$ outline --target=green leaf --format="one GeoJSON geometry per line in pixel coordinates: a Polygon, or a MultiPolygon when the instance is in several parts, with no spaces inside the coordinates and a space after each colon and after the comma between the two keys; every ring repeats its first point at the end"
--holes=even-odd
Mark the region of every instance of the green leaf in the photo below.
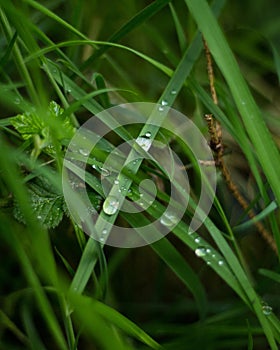
{"type": "Polygon", "coordinates": [[[50,115],[52,118],[52,120],[59,120],[61,123],[61,128],[59,128],[56,132],[56,136],[58,140],[62,140],[64,138],[71,138],[74,134],[76,129],[75,128],[70,119],[67,115],[64,114],[64,109],[59,106],[55,101],[51,101],[49,105],[49,111],[50,115]]]}
{"type": "Polygon", "coordinates": [[[44,127],[43,123],[39,116],[34,113],[26,112],[27,113],[17,115],[16,117],[12,118],[11,119],[11,123],[14,128],[20,133],[22,137],[26,140],[30,138],[34,135],[36,134],[40,134],[44,127]]]}
{"type": "MultiPolygon", "coordinates": [[[[47,178],[39,177],[31,181],[27,185],[27,189],[30,196],[31,207],[36,214],[38,220],[47,228],[53,228],[57,226],[61,221],[66,210],[64,199],[61,193],[58,193],[50,183],[45,179],[47,178]]],[[[16,201],[15,203],[14,212],[15,218],[21,222],[25,223],[25,219],[16,201]]]]}
{"type": "Polygon", "coordinates": [[[54,145],[53,140],[53,135],[55,132],[55,138],[58,140],[69,139],[73,136],[75,132],[75,128],[68,116],[64,114],[64,110],[55,102],[51,101],[48,107],[48,110],[45,118],[36,112],[26,112],[10,119],[12,125],[21,136],[26,140],[32,137],[35,137],[36,141],[35,147],[42,149],[46,148],[47,153],[52,154],[54,145]]]}

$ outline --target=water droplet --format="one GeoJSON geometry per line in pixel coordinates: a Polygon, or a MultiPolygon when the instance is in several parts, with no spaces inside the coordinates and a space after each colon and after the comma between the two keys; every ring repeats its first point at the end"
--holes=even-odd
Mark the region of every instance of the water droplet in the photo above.
{"type": "Polygon", "coordinates": [[[169,212],[165,212],[160,219],[160,223],[165,226],[169,227],[177,224],[178,223],[178,219],[177,218],[173,213],[169,212]]]}
{"type": "Polygon", "coordinates": [[[90,152],[89,151],[89,150],[81,148],[80,150],[79,148],[79,153],[84,156],[88,156],[90,152]]]}
{"type": "Polygon", "coordinates": [[[102,237],[100,237],[100,242],[104,242],[104,238],[102,237]]]}
{"type": "Polygon", "coordinates": [[[265,316],[267,316],[271,315],[271,314],[273,310],[271,306],[267,305],[263,305],[262,307],[262,311],[265,316]]]}
{"type": "Polygon", "coordinates": [[[168,104],[169,103],[165,100],[162,100],[161,103],[162,106],[167,106],[168,104]]]}
{"type": "Polygon", "coordinates": [[[171,90],[171,95],[174,95],[178,92],[174,89],[171,90]]]}
{"type": "Polygon", "coordinates": [[[112,196],[108,196],[105,200],[103,204],[103,208],[104,212],[108,215],[112,215],[116,213],[118,209],[119,205],[119,201],[117,197],[112,196]]]}
{"type": "Polygon", "coordinates": [[[114,180],[114,184],[117,185],[119,184],[119,180],[115,179],[117,180],[114,180]]]}
{"type": "Polygon", "coordinates": [[[96,165],[94,163],[92,166],[93,169],[97,169],[96,165]]]}
{"type": "Polygon", "coordinates": [[[19,103],[20,105],[20,98],[16,97],[18,98],[15,98],[14,103],[18,105],[19,103]]]}
{"type": "Polygon", "coordinates": [[[202,257],[206,256],[206,248],[204,247],[197,247],[199,248],[195,249],[195,253],[197,257],[202,257]]]}
{"type": "Polygon", "coordinates": [[[39,215],[38,214],[37,219],[41,220],[43,218],[41,217],[43,216],[39,215]]]}
{"type": "Polygon", "coordinates": [[[72,93],[70,92],[72,91],[71,88],[67,88],[66,92],[67,91],[68,93],[72,93]]]}
{"type": "Polygon", "coordinates": [[[144,150],[147,152],[151,146],[152,142],[149,138],[143,137],[141,136],[136,139],[136,143],[144,150]]]}
{"type": "Polygon", "coordinates": [[[207,248],[206,251],[207,254],[210,254],[211,253],[211,249],[209,248],[207,248]]]}
{"type": "Polygon", "coordinates": [[[108,229],[103,229],[102,234],[105,235],[106,235],[108,231],[106,230],[108,229]]]}
{"type": "Polygon", "coordinates": [[[111,174],[110,170],[109,170],[105,168],[101,167],[100,166],[101,174],[103,177],[107,177],[111,174]]]}
{"type": "Polygon", "coordinates": [[[195,243],[200,243],[201,240],[200,237],[196,237],[195,239],[195,243]]]}
{"type": "Polygon", "coordinates": [[[146,132],[145,137],[150,138],[151,136],[151,132],[146,132]]]}
{"type": "Polygon", "coordinates": [[[158,110],[161,112],[165,111],[164,110],[164,107],[163,106],[159,106],[158,110]]]}
{"type": "Polygon", "coordinates": [[[206,262],[207,265],[211,265],[211,262],[209,261],[206,262]]]}
{"type": "Polygon", "coordinates": [[[219,260],[218,263],[219,266],[221,266],[225,263],[224,262],[223,260],[219,260]]]}

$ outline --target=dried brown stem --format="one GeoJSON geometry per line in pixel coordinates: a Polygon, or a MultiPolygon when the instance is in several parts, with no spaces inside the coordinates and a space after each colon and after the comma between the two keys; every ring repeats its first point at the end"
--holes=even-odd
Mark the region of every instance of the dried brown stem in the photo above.
{"type": "MultiPolygon", "coordinates": [[[[215,159],[216,165],[218,166],[227,185],[227,186],[240,205],[247,213],[250,218],[253,219],[257,216],[252,208],[251,210],[249,204],[240,192],[238,188],[232,179],[229,171],[223,159],[224,149],[222,137],[222,131],[220,123],[216,120],[212,114],[206,114],[205,117],[208,126],[208,130],[210,138],[210,146],[213,152],[215,159]]],[[[216,91],[214,83],[214,74],[212,61],[210,52],[207,44],[205,40],[203,39],[207,64],[207,69],[209,80],[211,95],[214,103],[218,106],[218,100],[216,91]]],[[[276,243],[271,235],[260,221],[255,221],[254,224],[257,229],[263,238],[268,244],[275,253],[278,254],[276,243]]]]}

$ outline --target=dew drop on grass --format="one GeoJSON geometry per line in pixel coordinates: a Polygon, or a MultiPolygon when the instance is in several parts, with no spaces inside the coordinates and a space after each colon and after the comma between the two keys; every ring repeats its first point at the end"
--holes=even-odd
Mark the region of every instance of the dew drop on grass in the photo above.
{"type": "Polygon", "coordinates": [[[178,92],[174,89],[171,90],[171,95],[174,95],[178,92]]]}
{"type": "Polygon", "coordinates": [[[165,226],[169,227],[174,225],[177,224],[178,221],[176,216],[171,212],[167,212],[163,213],[163,214],[160,219],[160,223],[165,226]]]}
{"type": "Polygon", "coordinates": [[[89,151],[89,150],[82,148],[80,150],[79,148],[79,153],[84,156],[88,156],[90,152],[89,151]]]}
{"type": "Polygon", "coordinates": [[[163,106],[159,106],[158,110],[161,112],[165,111],[164,110],[164,107],[163,106]]]}
{"type": "Polygon", "coordinates": [[[114,180],[114,184],[117,185],[119,184],[119,180],[115,179],[117,180],[114,180]]]}
{"type": "Polygon", "coordinates": [[[218,263],[219,266],[221,266],[225,263],[224,262],[223,260],[219,260],[218,263]]]}
{"type": "Polygon", "coordinates": [[[41,220],[42,218],[41,214],[40,216],[39,214],[37,217],[38,220],[41,220]]]}
{"type": "Polygon", "coordinates": [[[110,170],[106,169],[107,168],[100,167],[101,173],[101,174],[103,177],[107,177],[110,176],[111,173],[110,170]]]}
{"type": "Polygon", "coordinates": [[[20,104],[20,98],[15,98],[14,103],[16,104],[20,104]]]}
{"type": "Polygon", "coordinates": [[[102,232],[103,235],[106,235],[108,231],[106,230],[108,229],[103,229],[102,232]]]}
{"type": "Polygon", "coordinates": [[[116,213],[119,207],[119,201],[117,197],[112,196],[108,196],[105,200],[103,204],[103,208],[104,212],[108,215],[112,215],[116,213]]]}
{"type": "Polygon", "coordinates": [[[151,132],[146,132],[145,137],[150,138],[151,136],[151,132]]]}
{"type": "Polygon", "coordinates": [[[195,249],[195,253],[197,257],[202,257],[206,256],[207,252],[205,247],[199,247],[195,249]]]}
{"type": "Polygon", "coordinates": [[[263,305],[262,307],[262,311],[265,316],[267,316],[271,315],[271,314],[273,310],[271,306],[267,305],[263,305]]]}
{"type": "Polygon", "coordinates": [[[162,100],[161,103],[162,106],[167,106],[168,104],[169,103],[165,100],[162,100]]]}
{"type": "Polygon", "coordinates": [[[136,139],[136,143],[144,150],[147,152],[151,146],[152,142],[150,139],[142,136],[141,136],[136,139]]]}
{"type": "Polygon", "coordinates": [[[196,237],[195,239],[195,243],[200,243],[201,240],[200,237],[196,237]]]}

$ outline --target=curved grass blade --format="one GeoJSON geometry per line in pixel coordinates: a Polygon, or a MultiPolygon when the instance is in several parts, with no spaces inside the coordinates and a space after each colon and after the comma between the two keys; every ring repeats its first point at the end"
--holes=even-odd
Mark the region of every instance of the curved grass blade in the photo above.
{"type": "Polygon", "coordinates": [[[92,329],[95,330],[94,334],[98,342],[104,346],[102,348],[110,350],[115,349],[122,350],[133,349],[128,342],[124,342],[123,338],[117,329],[121,330],[127,335],[132,337],[140,341],[151,348],[159,350],[163,348],[145,332],[131,321],[114,309],[98,301],[91,298],[79,295],[75,293],[69,293],[69,301],[76,311],[76,316],[85,329],[89,329],[92,334],[92,329]]]}
{"type": "MultiPolygon", "coordinates": [[[[109,38],[108,38],[107,42],[114,43],[121,39],[121,38],[144,22],[146,21],[158,12],[172,0],[156,0],[142,10],[133,17],[130,21],[125,24],[115,33],[109,38]]],[[[106,52],[110,48],[105,46],[100,48],[83,63],[80,68],[82,70],[86,68],[96,59],[106,52]]]]}

